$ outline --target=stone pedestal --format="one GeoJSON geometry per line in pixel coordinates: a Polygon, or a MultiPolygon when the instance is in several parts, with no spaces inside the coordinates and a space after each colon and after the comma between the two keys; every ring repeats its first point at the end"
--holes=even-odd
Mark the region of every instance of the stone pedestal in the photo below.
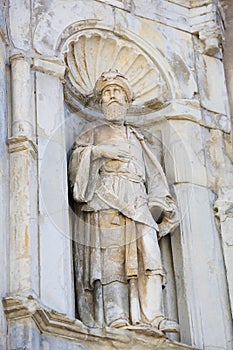
{"type": "Polygon", "coordinates": [[[83,325],[80,321],[70,318],[65,315],[45,307],[38,301],[32,298],[8,298],[3,301],[9,327],[9,336],[11,348],[19,348],[24,347],[35,350],[45,350],[51,347],[60,350],[64,349],[79,350],[97,350],[103,349],[110,350],[114,348],[125,350],[129,349],[141,350],[145,348],[151,350],[157,349],[160,350],[166,350],[170,349],[177,350],[190,350],[195,348],[171,341],[161,332],[144,327],[137,326],[126,329],[100,328],[89,328],[83,325]]]}

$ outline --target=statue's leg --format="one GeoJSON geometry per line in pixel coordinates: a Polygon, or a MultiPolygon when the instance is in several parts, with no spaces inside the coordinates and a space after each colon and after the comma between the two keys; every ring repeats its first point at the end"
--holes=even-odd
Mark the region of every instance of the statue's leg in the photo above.
{"type": "Polygon", "coordinates": [[[90,290],[89,285],[89,276],[87,272],[90,268],[84,264],[85,258],[89,260],[89,246],[90,229],[90,225],[86,225],[89,223],[91,214],[89,213],[82,212],[78,209],[80,208],[76,208],[75,228],[73,236],[74,267],[75,279],[75,288],[77,311],[77,317],[86,325],[90,327],[96,327],[96,323],[93,316],[92,304],[92,300],[91,293],[86,292],[90,290]]]}
{"type": "Polygon", "coordinates": [[[129,286],[130,312],[130,320],[133,326],[141,323],[141,315],[139,299],[138,286],[138,279],[136,278],[130,278],[129,281],[129,286]]]}
{"type": "Polygon", "coordinates": [[[103,287],[100,281],[101,280],[98,280],[94,282],[94,312],[95,320],[98,326],[102,328],[104,325],[104,317],[103,298],[103,287]]]}
{"type": "Polygon", "coordinates": [[[162,307],[162,276],[158,275],[153,275],[153,271],[151,271],[151,275],[147,273],[139,276],[139,294],[142,316],[144,322],[164,332],[179,332],[179,326],[176,321],[171,320],[166,318],[163,314],[162,307]]]}
{"type": "Polygon", "coordinates": [[[142,320],[146,323],[152,324],[157,327],[160,321],[163,317],[162,306],[162,277],[159,275],[150,275],[140,274],[138,282],[139,290],[139,296],[142,315],[142,320]]]}
{"type": "Polygon", "coordinates": [[[156,231],[152,228],[142,224],[137,224],[137,231],[138,239],[137,243],[138,249],[139,277],[138,282],[139,294],[142,316],[143,321],[150,324],[154,321],[162,317],[163,317],[162,308],[162,277],[163,271],[161,259],[160,250],[158,243],[156,231]]]}
{"type": "Polygon", "coordinates": [[[128,284],[125,273],[125,219],[118,211],[113,210],[100,211],[99,218],[100,236],[102,256],[102,275],[101,282],[103,286],[103,300],[105,321],[107,326],[116,327],[120,327],[129,324],[129,307],[128,284]]]}
{"type": "Polygon", "coordinates": [[[138,231],[139,235],[138,242],[139,273],[138,284],[140,305],[142,316],[142,320],[146,323],[150,324],[162,331],[167,332],[179,332],[179,325],[174,321],[165,318],[163,312],[162,288],[163,272],[160,255],[159,245],[157,239],[156,231],[151,228],[146,227],[139,224],[138,231]]]}
{"type": "Polygon", "coordinates": [[[119,328],[125,326],[129,324],[129,317],[128,288],[128,284],[116,281],[110,283],[103,286],[104,304],[105,319],[107,326],[119,328]]]}

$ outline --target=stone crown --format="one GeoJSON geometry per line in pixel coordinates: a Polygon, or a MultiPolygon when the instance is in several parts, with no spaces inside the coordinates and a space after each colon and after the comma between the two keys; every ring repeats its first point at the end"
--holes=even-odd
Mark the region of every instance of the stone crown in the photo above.
{"type": "Polygon", "coordinates": [[[107,86],[112,85],[117,85],[121,87],[124,91],[126,95],[128,103],[132,102],[134,99],[134,95],[131,87],[130,84],[125,76],[117,71],[118,70],[115,71],[110,69],[109,71],[105,72],[103,72],[96,82],[94,89],[94,94],[97,100],[100,101],[102,92],[107,86]]]}

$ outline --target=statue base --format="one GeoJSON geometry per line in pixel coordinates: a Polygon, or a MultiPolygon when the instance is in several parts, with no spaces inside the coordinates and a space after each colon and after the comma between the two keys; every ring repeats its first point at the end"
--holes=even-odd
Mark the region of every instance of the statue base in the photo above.
{"type": "Polygon", "coordinates": [[[195,348],[169,340],[163,333],[155,329],[141,325],[115,329],[116,328],[87,328],[81,321],[74,319],[43,306],[40,301],[30,296],[24,297],[15,296],[3,299],[3,304],[8,324],[8,349],[47,350],[62,350],[66,349],[73,350],[106,350],[119,349],[126,350],[131,349],[140,350],[145,349],[150,350],[154,349],[165,350],[190,350],[195,348]]]}

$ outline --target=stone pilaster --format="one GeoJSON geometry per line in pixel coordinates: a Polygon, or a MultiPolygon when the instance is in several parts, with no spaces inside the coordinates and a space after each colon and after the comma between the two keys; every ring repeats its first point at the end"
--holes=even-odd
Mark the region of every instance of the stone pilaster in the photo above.
{"type": "Polygon", "coordinates": [[[164,143],[167,147],[165,153],[165,167],[170,182],[174,187],[181,215],[180,231],[171,236],[174,268],[178,293],[178,310],[181,329],[181,340],[198,348],[228,349],[229,319],[229,314],[226,310],[228,306],[227,301],[224,297],[222,286],[224,271],[223,263],[218,258],[221,254],[221,247],[212,209],[214,196],[208,187],[205,164],[205,158],[204,145],[202,139],[202,127],[191,121],[179,120],[169,120],[164,135],[164,143]]]}
{"type": "Polygon", "coordinates": [[[9,244],[10,252],[10,277],[9,290],[10,294],[29,295],[39,295],[39,278],[38,253],[39,249],[38,244],[37,200],[37,148],[33,141],[35,138],[34,130],[33,95],[33,79],[30,69],[30,61],[20,53],[11,57],[11,72],[12,92],[11,96],[12,104],[12,136],[8,139],[10,158],[10,240],[9,244]]]}
{"type": "Polygon", "coordinates": [[[32,103],[32,97],[33,93],[32,86],[33,85],[30,68],[30,58],[26,58],[26,57],[19,53],[14,55],[10,57],[11,67],[11,71],[12,105],[12,136],[16,137],[22,135],[26,136],[30,138],[34,135],[35,123],[33,116],[32,103]]]}
{"type": "Polygon", "coordinates": [[[178,273],[176,275],[179,292],[179,318],[183,329],[182,334],[182,341],[193,344],[196,348],[228,349],[228,335],[229,327],[228,323],[229,319],[228,315],[225,311],[227,302],[224,297],[222,281],[221,275],[224,273],[224,267],[222,262],[217,259],[221,253],[220,244],[217,230],[215,226],[211,204],[211,192],[207,189],[197,185],[188,183],[186,184],[176,184],[175,189],[182,217],[181,222],[180,237],[176,236],[172,236],[172,243],[175,269],[178,273]],[[183,266],[182,270],[178,270],[181,264],[183,266]],[[186,317],[186,322],[182,322],[186,317]],[[183,275],[179,273],[182,271],[183,275]]]}
{"type": "Polygon", "coordinates": [[[65,139],[65,130],[63,86],[62,82],[65,69],[61,62],[52,58],[44,58],[42,59],[35,59],[33,63],[33,68],[36,72],[36,102],[38,137],[38,174],[40,186],[39,187],[39,212],[40,248],[40,275],[41,301],[46,305],[58,311],[74,317],[74,302],[72,268],[72,243],[70,235],[69,220],[68,190],[67,181],[67,157],[65,139]]]}
{"type": "Polygon", "coordinates": [[[9,139],[10,165],[10,293],[13,294],[39,295],[39,281],[38,277],[39,273],[38,258],[38,239],[37,206],[37,147],[25,136],[17,136],[9,139]]]}

